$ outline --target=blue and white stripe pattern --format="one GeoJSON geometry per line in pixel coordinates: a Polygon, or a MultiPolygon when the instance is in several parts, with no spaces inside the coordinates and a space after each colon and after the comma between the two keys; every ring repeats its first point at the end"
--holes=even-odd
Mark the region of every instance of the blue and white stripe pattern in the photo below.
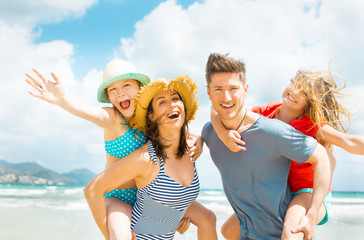
{"type": "MultiPolygon", "coordinates": [[[[165,174],[163,158],[160,158],[160,170],[158,176],[149,184],[143,188],[138,190],[137,195],[137,201],[132,210],[132,221],[131,226],[136,235],[138,240],[164,240],[173,239],[175,233],[178,225],[188,207],[197,197],[199,193],[199,182],[197,172],[195,167],[194,174],[194,178],[190,186],[185,187],[175,181],[165,174]]],[[[156,165],[158,165],[158,160],[153,146],[150,141],[148,143],[150,156],[156,165]]]]}

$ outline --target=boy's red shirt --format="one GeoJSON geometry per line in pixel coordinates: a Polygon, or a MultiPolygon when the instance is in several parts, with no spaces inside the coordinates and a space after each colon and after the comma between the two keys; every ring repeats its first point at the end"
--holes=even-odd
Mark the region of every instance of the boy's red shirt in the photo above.
{"type": "MultiPolygon", "coordinates": [[[[288,177],[288,183],[292,192],[296,192],[304,188],[313,188],[314,171],[314,167],[312,164],[308,163],[299,164],[293,161],[292,160],[288,177]]],[[[306,115],[303,115],[302,118],[292,120],[289,124],[297,130],[308,136],[314,137],[317,140],[314,135],[317,133],[318,129],[306,115]]],[[[279,110],[282,104],[281,102],[272,102],[265,106],[256,106],[252,108],[252,111],[260,114],[264,116],[269,118],[273,118],[279,110]]]]}

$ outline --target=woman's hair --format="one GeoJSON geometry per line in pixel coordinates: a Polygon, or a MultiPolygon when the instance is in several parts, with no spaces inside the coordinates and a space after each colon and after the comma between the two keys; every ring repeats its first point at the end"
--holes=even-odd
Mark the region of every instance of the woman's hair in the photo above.
{"type": "MultiPolygon", "coordinates": [[[[157,155],[161,157],[165,160],[167,157],[164,149],[168,147],[168,145],[164,145],[161,141],[158,127],[160,123],[160,119],[157,119],[153,121],[149,119],[150,114],[154,113],[153,107],[152,105],[153,99],[152,99],[149,104],[147,109],[146,122],[146,136],[152,143],[155,149],[157,155]]],[[[190,151],[189,150],[187,142],[188,129],[187,118],[187,111],[184,105],[185,117],[181,130],[177,155],[178,158],[182,158],[186,152],[190,151]]],[[[182,102],[184,103],[182,96],[177,92],[182,102]]]]}
{"type": "Polygon", "coordinates": [[[297,72],[296,76],[291,81],[296,89],[303,92],[307,101],[307,105],[305,109],[305,114],[310,118],[314,125],[318,127],[318,138],[321,144],[332,151],[332,145],[322,140],[321,135],[321,127],[326,123],[335,129],[346,133],[350,125],[350,114],[347,108],[340,104],[337,99],[347,96],[347,95],[341,92],[346,86],[345,79],[342,87],[338,87],[330,71],[330,65],[328,74],[321,71],[301,70],[297,72]],[[348,127],[344,127],[343,121],[348,121],[348,127]]]}

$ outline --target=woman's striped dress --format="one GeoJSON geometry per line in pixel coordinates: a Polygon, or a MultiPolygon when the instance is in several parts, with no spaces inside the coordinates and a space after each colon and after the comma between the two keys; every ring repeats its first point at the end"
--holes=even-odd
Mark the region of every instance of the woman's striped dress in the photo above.
{"type": "MultiPolygon", "coordinates": [[[[138,239],[154,239],[162,240],[173,239],[175,233],[178,225],[188,207],[197,197],[199,193],[199,182],[197,172],[195,167],[194,174],[194,178],[190,186],[185,187],[175,181],[165,174],[163,158],[160,158],[160,171],[157,177],[149,184],[143,188],[138,190],[137,195],[137,201],[132,210],[132,221],[131,226],[138,239]]],[[[153,146],[150,141],[148,142],[150,158],[158,165],[158,160],[153,146]]]]}

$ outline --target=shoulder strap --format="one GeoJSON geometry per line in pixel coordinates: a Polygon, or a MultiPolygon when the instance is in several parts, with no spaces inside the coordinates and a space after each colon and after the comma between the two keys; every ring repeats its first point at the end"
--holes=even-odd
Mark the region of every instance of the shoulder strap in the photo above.
{"type": "MultiPolygon", "coordinates": [[[[127,122],[121,113],[120,114],[120,115],[124,121],[125,125],[127,126],[127,130],[130,130],[129,126],[127,122]]],[[[124,126],[123,125],[123,127],[124,127],[124,126]]]]}
{"type": "Polygon", "coordinates": [[[148,142],[149,155],[150,153],[151,161],[152,159],[157,166],[158,164],[158,158],[155,151],[153,146],[150,140],[148,142]]]}

